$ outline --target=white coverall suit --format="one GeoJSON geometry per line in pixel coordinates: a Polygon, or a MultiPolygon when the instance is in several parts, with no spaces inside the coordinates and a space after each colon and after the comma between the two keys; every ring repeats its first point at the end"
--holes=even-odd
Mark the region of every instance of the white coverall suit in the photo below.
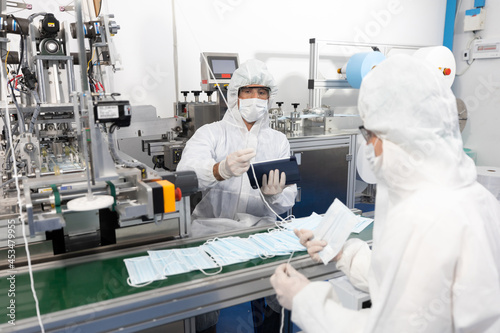
{"type": "MultiPolygon", "coordinates": [[[[201,126],[187,143],[177,168],[178,171],[187,170],[195,171],[198,179],[198,185],[202,192],[202,200],[195,208],[192,215],[191,236],[198,237],[256,226],[273,224],[276,220],[276,216],[264,203],[258,189],[252,189],[246,172],[241,177],[234,177],[218,182],[213,173],[214,164],[222,161],[231,153],[247,148],[255,148],[256,155],[252,162],[256,162],[288,157],[290,156],[290,145],[285,135],[269,127],[269,118],[267,114],[255,122],[249,132],[238,110],[238,89],[250,85],[260,85],[270,88],[269,107],[278,91],[275,81],[263,62],[251,59],[241,65],[234,73],[228,88],[228,108],[222,120],[201,126]]],[[[296,184],[285,187],[280,194],[263,196],[272,209],[278,214],[284,213],[293,207],[297,193],[296,184]]],[[[197,328],[209,327],[217,322],[217,314],[212,313],[197,317],[197,328]]],[[[274,311],[279,311],[279,305],[274,297],[268,297],[267,302],[274,311]]]]}
{"type": "Polygon", "coordinates": [[[342,256],[337,265],[350,279],[355,286],[370,293],[373,308],[354,311],[342,307],[331,285],[327,282],[311,282],[304,287],[293,297],[292,320],[306,332],[379,332],[383,333],[424,332],[440,333],[455,332],[500,332],[500,205],[493,195],[476,181],[476,170],[473,162],[464,152],[458,124],[456,100],[451,90],[443,83],[442,74],[422,61],[407,55],[394,55],[377,66],[363,80],[360,91],[358,108],[366,128],[382,140],[383,151],[380,156],[367,156],[378,180],[372,250],[358,238],[345,243],[342,256]]]}
{"type": "MultiPolygon", "coordinates": [[[[252,162],[256,162],[281,158],[290,157],[290,145],[285,135],[269,127],[269,116],[258,119],[249,132],[242,119],[238,107],[238,91],[240,87],[257,84],[271,88],[269,105],[277,93],[277,87],[273,78],[266,68],[265,64],[259,61],[246,61],[234,73],[228,88],[228,101],[229,107],[222,120],[203,126],[197,130],[187,143],[176,170],[194,170],[198,178],[198,186],[202,191],[203,197],[201,201],[196,207],[192,215],[192,236],[201,236],[266,224],[271,224],[276,220],[276,216],[266,207],[257,189],[251,187],[247,174],[221,181],[216,180],[213,173],[213,165],[225,159],[231,153],[246,148],[255,148],[256,156],[252,162]]],[[[294,205],[297,192],[296,185],[285,187],[282,193],[272,196],[265,197],[271,208],[279,214],[284,213],[294,205]]]]}

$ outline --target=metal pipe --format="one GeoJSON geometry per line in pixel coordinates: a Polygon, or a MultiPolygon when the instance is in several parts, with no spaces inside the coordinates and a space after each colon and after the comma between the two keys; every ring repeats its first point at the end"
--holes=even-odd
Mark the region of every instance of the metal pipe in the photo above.
{"type": "MultiPolygon", "coordinates": [[[[65,201],[74,199],[82,197],[86,194],[82,192],[83,193],[62,194],[60,191],[60,195],[61,201],[65,201]]],[[[44,198],[32,199],[32,203],[33,205],[40,204],[47,204],[51,203],[51,197],[46,197],[48,198],[44,198]]],[[[129,188],[120,190],[120,194],[137,191],[137,187],[133,187],[129,188]]],[[[101,191],[97,191],[93,192],[93,195],[109,195],[109,192],[106,190],[99,190],[101,191]]],[[[86,192],[86,189],[84,189],[84,192],[86,192]]]]}
{"type": "MultiPolygon", "coordinates": [[[[121,183],[115,186],[119,191],[121,193],[125,193],[133,190],[137,190],[137,187],[132,185],[128,183],[121,183]]],[[[61,191],[60,194],[61,196],[70,195],[75,195],[82,194],[88,190],[82,187],[82,188],[73,189],[61,191]]],[[[32,199],[44,199],[49,198],[52,194],[52,192],[44,192],[40,193],[32,193],[31,196],[32,199]]],[[[94,194],[107,188],[107,185],[101,184],[103,185],[96,186],[92,189],[94,194]]]]}
{"type": "MultiPolygon", "coordinates": [[[[69,174],[82,172],[86,170],[86,168],[79,168],[81,169],[76,169],[64,171],[65,172],[60,172],[60,174],[69,174]]],[[[51,171],[47,172],[40,173],[40,176],[50,176],[55,175],[55,172],[51,171]]],[[[29,178],[35,178],[36,176],[37,175],[33,173],[26,176],[29,178]]]]}

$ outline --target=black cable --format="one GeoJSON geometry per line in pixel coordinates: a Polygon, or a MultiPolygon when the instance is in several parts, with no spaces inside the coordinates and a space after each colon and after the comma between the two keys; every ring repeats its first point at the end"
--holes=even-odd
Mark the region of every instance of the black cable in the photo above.
{"type": "Polygon", "coordinates": [[[20,47],[20,53],[19,64],[16,71],[16,75],[18,74],[23,62],[23,60],[25,49],[25,39],[26,37],[21,34],[20,47]]]}
{"type": "Polygon", "coordinates": [[[114,132],[115,128],[119,127],[117,126],[119,125],[113,124],[110,126],[109,133],[113,134],[112,133],[114,132]]]}

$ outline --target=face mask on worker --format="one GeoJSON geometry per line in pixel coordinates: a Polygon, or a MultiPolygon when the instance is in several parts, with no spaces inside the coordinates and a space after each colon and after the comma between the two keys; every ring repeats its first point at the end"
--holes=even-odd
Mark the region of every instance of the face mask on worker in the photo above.
{"type": "MultiPolygon", "coordinates": [[[[375,155],[375,151],[374,144],[370,143],[365,147],[365,151],[364,149],[366,159],[369,163],[371,169],[375,176],[378,178],[380,177],[380,171],[382,163],[382,155],[377,156],[375,155]]],[[[375,142],[376,143],[379,139],[377,138],[375,142]]]]}
{"type": "Polygon", "coordinates": [[[246,99],[239,99],[239,110],[243,119],[250,123],[252,123],[262,118],[267,115],[268,111],[268,100],[261,99],[257,98],[250,98],[246,99]]]}

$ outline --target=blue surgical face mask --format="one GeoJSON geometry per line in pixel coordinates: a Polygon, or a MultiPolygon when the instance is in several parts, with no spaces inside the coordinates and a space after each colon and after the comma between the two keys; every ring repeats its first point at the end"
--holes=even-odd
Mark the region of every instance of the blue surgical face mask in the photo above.
{"type": "Polygon", "coordinates": [[[164,277],[161,271],[157,270],[153,264],[149,256],[148,256],[134,258],[124,259],[125,264],[127,268],[129,275],[129,285],[134,286],[139,286],[143,284],[147,284],[153,281],[163,279],[164,277]]]}
{"type": "Polygon", "coordinates": [[[166,276],[177,274],[186,273],[191,271],[209,269],[218,267],[216,263],[201,249],[198,247],[190,248],[167,250],[149,251],[148,252],[156,269],[166,276]]]}
{"type": "Polygon", "coordinates": [[[265,100],[257,98],[250,98],[248,99],[239,99],[239,110],[243,119],[250,123],[252,123],[262,118],[268,114],[268,100],[265,100]]]}
{"type": "Polygon", "coordinates": [[[248,238],[255,242],[255,243],[260,249],[260,254],[265,256],[282,255],[290,254],[294,250],[288,248],[286,244],[282,240],[281,242],[280,236],[281,232],[275,232],[273,233],[265,233],[252,235],[252,236],[248,238]]]}
{"type": "Polygon", "coordinates": [[[219,265],[224,266],[242,262],[243,262],[249,259],[244,258],[239,254],[233,252],[231,246],[222,242],[218,240],[213,241],[205,243],[201,248],[208,253],[219,265]]]}

